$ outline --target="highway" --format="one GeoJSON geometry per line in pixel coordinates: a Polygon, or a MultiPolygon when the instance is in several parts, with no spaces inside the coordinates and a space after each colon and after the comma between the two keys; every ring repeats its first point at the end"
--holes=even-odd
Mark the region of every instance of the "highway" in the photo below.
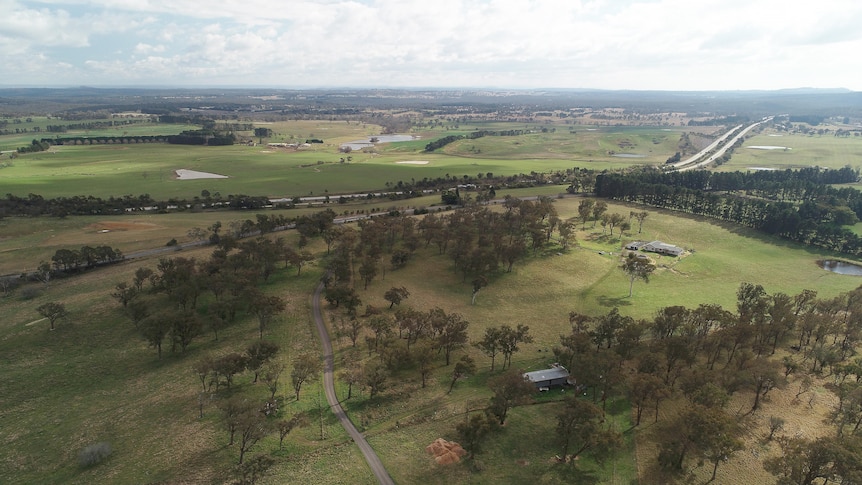
{"type": "Polygon", "coordinates": [[[766,122],[771,121],[774,117],[769,117],[749,125],[740,131],[728,141],[721,145],[719,149],[701,161],[696,163],[692,163],[702,158],[738,130],[742,125],[735,127],[696,155],[686,160],[671,165],[679,171],[684,171],[701,168],[712,163],[717,159],[724,155],[737,141],[741,139],[750,131],[759,125],[766,122]]]}

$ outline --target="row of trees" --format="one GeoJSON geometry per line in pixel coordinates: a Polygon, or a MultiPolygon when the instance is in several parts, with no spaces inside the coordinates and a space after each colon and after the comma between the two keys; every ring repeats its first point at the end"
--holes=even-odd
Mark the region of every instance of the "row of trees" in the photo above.
{"type": "Polygon", "coordinates": [[[858,177],[853,170],[843,169],[825,174],[812,170],[783,173],[785,177],[720,177],[708,172],[692,172],[663,174],[647,171],[624,174],[603,174],[598,177],[595,195],[715,218],[751,227],[770,234],[831,250],[857,255],[862,253],[862,239],[843,226],[855,224],[859,220],[858,213],[862,213],[862,192],[849,188],[836,189],[822,183],[809,180],[806,174],[817,180],[839,181],[858,177]],[[747,184],[750,180],[765,181],[761,184],[747,184]]]}
{"type": "Polygon", "coordinates": [[[80,269],[89,269],[102,264],[108,264],[118,262],[124,259],[122,252],[118,249],[107,246],[100,246],[92,247],[84,245],[80,250],[68,249],[60,249],[55,252],[51,259],[54,270],[66,273],[74,272],[80,269]]]}

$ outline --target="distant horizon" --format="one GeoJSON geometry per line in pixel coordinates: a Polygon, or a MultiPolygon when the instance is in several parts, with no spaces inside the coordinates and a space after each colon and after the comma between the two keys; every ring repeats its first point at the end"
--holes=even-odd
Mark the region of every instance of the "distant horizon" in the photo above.
{"type": "Polygon", "coordinates": [[[582,87],[539,87],[529,88],[486,86],[353,86],[348,85],[336,86],[286,86],[264,85],[193,85],[171,84],[116,84],[52,85],[20,84],[8,85],[0,83],[0,90],[7,89],[138,89],[147,90],[151,89],[202,90],[222,89],[235,90],[272,90],[295,91],[321,90],[330,91],[354,90],[371,91],[375,90],[432,91],[455,91],[538,92],[556,91],[561,92],[644,92],[667,93],[760,93],[825,92],[839,94],[847,94],[858,93],[862,91],[841,87],[792,87],[769,89],[635,89],[586,88],[582,87]]]}

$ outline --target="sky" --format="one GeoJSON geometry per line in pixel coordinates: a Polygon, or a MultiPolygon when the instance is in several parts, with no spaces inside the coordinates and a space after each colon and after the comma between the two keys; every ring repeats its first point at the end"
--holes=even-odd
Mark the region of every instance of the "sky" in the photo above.
{"type": "Polygon", "coordinates": [[[483,88],[511,89],[574,88],[644,90],[766,90],[804,87],[862,89],[862,3],[857,0],[822,0],[815,2],[784,0],[323,0],[77,0],[35,1],[0,0],[0,60],[5,71],[0,86],[115,86],[335,88],[350,87],[483,88]]]}

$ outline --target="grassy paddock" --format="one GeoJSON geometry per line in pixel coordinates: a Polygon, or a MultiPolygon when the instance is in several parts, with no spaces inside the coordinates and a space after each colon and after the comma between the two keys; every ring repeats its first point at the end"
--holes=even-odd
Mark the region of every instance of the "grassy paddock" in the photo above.
{"type": "Polygon", "coordinates": [[[719,171],[746,171],[754,167],[770,168],[783,170],[814,166],[833,168],[841,168],[848,165],[859,169],[862,156],[862,137],[837,137],[830,135],[825,136],[780,133],[772,131],[767,131],[747,139],[742,147],[735,150],[730,161],[719,167],[719,171]],[[772,150],[752,149],[751,146],[777,146],[790,148],[789,150],[779,149],[772,150]]]}
{"type": "MultiPolygon", "coordinates": [[[[628,281],[618,268],[621,243],[636,237],[610,238],[590,223],[579,234],[580,246],[567,252],[552,248],[516,265],[513,273],[496,275],[489,286],[481,291],[475,305],[470,305],[470,287],[452,267],[450,260],[431,249],[401,271],[387,272],[385,280],[376,279],[362,295],[363,303],[386,307],[382,294],[391,286],[406,286],[412,294],[405,304],[425,311],[436,306],[464,315],[470,323],[470,340],[477,340],[490,325],[527,323],[536,341],[514,356],[513,366],[527,370],[543,369],[554,360],[550,350],[557,343],[560,335],[568,331],[568,311],[600,316],[616,305],[624,315],[649,319],[662,306],[681,305],[693,308],[702,303],[717,303],[734,312],[738,283],[746,281],[763,285],[768,293],[783,292],[794,294],[806,288],[817,290],[820,297],[829,297],[858,287],[859,279],[825,272],[816,266],[816,260],[830,255],[757,235],[751,231],[658,211],[650,211],[640,237],[647,240],[659,239],[696,250],[683,258],[659,258],[659,269],[648,284],[636,282],[634,296],[628,299],[628,281]]],[[[466,408],[483,407],[490,394],[486,386],[490,360],[472,348],[464,350],[474,357],[481,370],[478,375],[457,384],[452,395],[445,396],[450,369],[441,364],[432,375],[427,388],[422,390],[416,370],[404,370],[393,377],[400,384],[372,402],[361,394],[345,404],[355,422],[360,423],[398,482],[438,482],[495,483],[506,477],[541,477],[542,483],[628,483],[635,476],[632,447],[603,468],[582,463],[575,472],[549,463],[558,451],[553,436],[553,403],[518,408],[503,431],[491,437],[479,459],[486,469],[475,475],[460,467],[438,468],[422,450],[436,438],[456,439],[453,427],[466,408]]],[[[579,198],[556,201],[561,216],[574,216],[579,198]]],[[[621,411],[619,421],[614,421],[621,431],[629,430],[628,412],[621,411]]],[[[635,207],[611,204],[608,211],[626,214],[635,207]]]]}
{"type": "MultiPolygon", "coordinates": [[[[257,336],[252,318],[229,329],[218,343],[206,335],[194,343],[186,356],[168,355],[160,362],[139,338],[108,293],[116,282],[130,279],[136,265],[125,264],[54,282],[42,295],[25,302],[15,297],[0,301],[0,322],[5,336],[0,345],[7,366],[2,378],[4,393],[0,398],[0,436],[8,445],[0,454],[4,466],[0,482],[84,483],[109,475],[114,482],[171,481],[181,476],[198,481],[214,481],[236,458],[236,450],[224,447],[225,437],[213,406],[206,407],[204,420],[197,419],[197,378],[188,368],[203,354],[242,349],[257,336]],[[87,444],[110,440],[115,452],[105,464],[83,472],[75,465],[75,454],[87,444]],[[49,333],[34,308],[45,301],[65,301],[73,316],[49,333]]],[[[857,287],[860,280],[819,270],[815,260],[831,255],[730,226],[650,209],[641,236],[610,237],[589,222],[578,234],[579,245],[567,251],[552,246],[515,265],[513,273],[496,275],[471,306],[469,283],[453,270],[450,259],[425,248],[403,270],[388,271],[360,293],[364,304],[388,307],[382,295],[391,286],[406,286],[412,294],[405,304],[425,311],[436,306],[461,314],[471,323],[469,334],[474,341],[491,325],[527,323],[536,341],[515,354],[513,366],[527,370],[541,369],[553,361],[550,350],[568,329],[568,311],[600,315],[617,305],[623,314],[649,319],[660,306],[718,303],[733,311],[739,282],[761,283],[770,294],[780,291],[793,294],[810,287],[826,298],[857,287]],[[617,267],[621,243],[633,238],[658,239],[696,250],[683,258],[658,258],[659,269],[648,284],[636,283],[633,298],[627,298],[628,282],[617,267]]],[[[479,457],[483,470],[473,474],[463,465],[439,469],[423,451],[437,436],[455,440],[454,426],[466,408],[478,409],[488,401],[489,359],[469,347],[481,371],[456,385],[453,394],[446,396],[451,369],[439,361],[425,390],[414,368],[393,375],[393,386],[372,402],[362,392],[345,404],[354,421],[365,431],[398,482],[494,483],[513,476],[549,483],[630,483],[635,476],[631,444],[604,468],[582,461],[575,469],[550,463],[559,450],[553,438],[555,403],[516,408],[505,428],[490,438],[479,457]]],[[[256,453],[271,452],[279,458],[268,483],[281,483],[287,477],[301,476],[311,483],[371,483],[370,473],[331,415],[318,422],[291,435],[284,451],[277,451],[277,440],[271,437],[258,445],[256,453]]],[[[284,363],[313,342],[307,298],[322,270],[312,266],[299,277],[278,274],[266,289],[289,299],[289,314],[266,335],[282,346],[284,363]]],[[[304,387],[301,402],[286,401],[288,411],[317,410],[319,383],[304,387]]],[[[627,431],[628,406],[622,401],[612,406],[614,427],[627,431]]],[[[556,206],[562,218],[575,216],[579,198],[557,200],[556,206]]],[[[168,216],[172,230],[180,231],[184,224],[202,225],[192,214],[168,216]]],[[[238,384],[241,392],[258,396],[266,392],[243,375],[238,384]]],[[[610,204],[609,211],[625,214],[642,208],[610,204]]],[[[209,249],[183,252],[183,256],[205,257],[209,249]]],[[[75,226],[70,219],[70,232],[86,226],[85,221],[75,226]]],[[[310,248],[322,252],[322,243],[310,248]]]]}
{"type": "MultiPolygon", "coordinates": [[[[162,360],[157,360],[154,349],[148,349],[108,293],[117,281],[130,280],[135,267],[117,266],[54,282],[33,300],[4,299],[0,304],[0,320],[5,337],[0,343],[0,354],[5,362],[0,400],[0,437],[8,444],[0,454],[0,481],[7,483],[91,483],[109,478],[114,483],[172,482],[181,477],[192,482],[209,483],[223,480],[237,459],[236,447],[226,447],[227,437],[214,402],[207,396],[203,419],[198,418],[199,381],[190,366],[204,355],[241,351],[258,337],[255,319],[245,319],[221,333],[217,343],[209,333],[198,338],[185,355],[171,354],[167,342],[162,360]],[[88,444],[108,440],[114,451],[107,461],[91,469],[80,470],[75,461],[77,452],[88,444]],[[45,301],[64,301],[71,315],[51,333],[34,308],[45,301]]],[[[307,477],[309,483],[371,483],[370,474],[359,452],[344,444],[350,441],[332,414],[324,413],[321,421],[292,432],[279,452],[277,437],[270,436],[256,446],[251,455],[270,452],[279,457],[274,473],[307,477]]],[[[282,346],[278,358],[288,365],[296,354],[318,348],[310,326],[309,295],[321,273],[310,267],[300,278],[290,274],[277,274],[265,289],[288,300],[288,312],[265,336],[282,346]]],[[[315,413],[322,398],[319,383],[305,385],[300,402],[294,401],[288,373],[282,378],[283,409],[288,417],[301,410],[315,413]]],[[[252,384],[250,375],[239,376],[234,391],[262,401],[269,392],[260,384],[252,384]]],[[[185,255],[204,257],[208,249],[185,255]]]]}

